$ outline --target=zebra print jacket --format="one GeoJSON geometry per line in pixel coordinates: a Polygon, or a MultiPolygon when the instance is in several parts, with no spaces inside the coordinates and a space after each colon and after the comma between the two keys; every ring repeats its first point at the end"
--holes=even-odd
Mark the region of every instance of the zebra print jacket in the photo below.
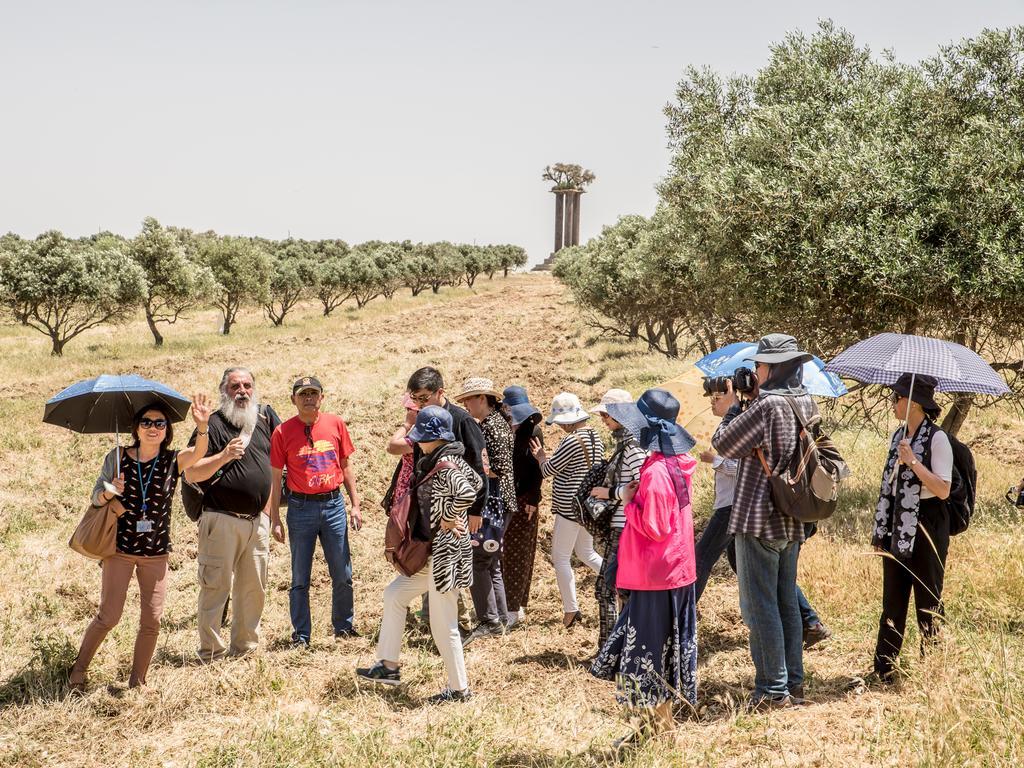
{"type": "Polygon", "coordinates": [[[441,521],[460,521],[468,528],[468,513],[483,485],[483,478],[464,460],[464,446],[457,441],[441,447],[421,459],[417,467],[417,474],[422,477],[441,461],[453,464],[455,468],[443,468],[435,474],[430,482],[421,484],[416,491],[421,515],[428,515],[433,535],[431,547],[432,573],[437,592],[445,592],[470,586],[472,582],[472,546],[468,532],[460,535],[441,529],[441,521]]]}

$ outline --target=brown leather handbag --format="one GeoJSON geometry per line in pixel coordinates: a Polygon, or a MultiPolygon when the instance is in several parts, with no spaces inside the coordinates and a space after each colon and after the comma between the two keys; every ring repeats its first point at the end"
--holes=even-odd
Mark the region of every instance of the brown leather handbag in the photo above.
{"type": "Polygon", "coordinates": [[[399,572],[408,577],[412,577],[424,568],[430,556],[431,542],[418,540],[412,537],[412,526],[410,518],[414,511],[418,514],[415,492],[418,487],[432,478],[439,470],[457,467],[453,462],[441,460],[419,482],[411,483],[406,492],[396,497],[391,505],[385,531],[385,557],[399,572]]]}
{"type": "Polygon", "coordinates": [[[115,498],[100,506],[96,506],[90,503],[86,508],[80,521],[69,541],[69,547],[76,552],[90,559],[103,560],[116,553],[116,542],[117,520],[126,511],[118,499],[115,498]]]}

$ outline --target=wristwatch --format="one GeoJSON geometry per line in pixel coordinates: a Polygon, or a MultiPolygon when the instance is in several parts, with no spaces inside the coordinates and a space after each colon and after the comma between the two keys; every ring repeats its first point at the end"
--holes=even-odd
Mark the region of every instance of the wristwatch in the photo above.
{"type": "Polygon", "coordinates": [[[917,459],[915,458],[910,464],[911,467],[913,467],[917,465],[919,463],[917,459]]]}

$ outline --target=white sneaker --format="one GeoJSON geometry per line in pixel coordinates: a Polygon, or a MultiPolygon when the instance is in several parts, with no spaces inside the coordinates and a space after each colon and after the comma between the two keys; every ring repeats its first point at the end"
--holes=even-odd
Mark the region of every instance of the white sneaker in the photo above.
{"type": "Polygon", "coordinates": [[[526,616],[524,608],[520,607],[518,611],[518,620],[521,621],[525,621],[526,616]]]}

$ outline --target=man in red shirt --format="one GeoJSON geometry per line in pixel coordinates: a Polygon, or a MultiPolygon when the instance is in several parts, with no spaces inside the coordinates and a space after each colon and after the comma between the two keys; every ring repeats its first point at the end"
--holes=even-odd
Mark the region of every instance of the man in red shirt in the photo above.
{"type": "Polygon", "coordinates": [[[272,434],[270,460],[273,476],[271,505],[271,533],[282,544],[286,538],[279,512],[284,471],[287,467],[287,527],[292,561],[292,581],[289,596],[291,621],[293,626],[292,642],[295,647],[309,647],[311,633],[309,588],[315,544],[319,537],[332,581],[332,623],[336,639],[359,636],[353,626],[354,612],[351,557],[348,537],[346,509],[341,489],[344,484],[351,502],[351,527],[358,531],[362,523],[355,473],[348,459],[354,450],[344,421],[337,415],[321,412],[324,388],[315,377],[302,377],[295,382],[291,399],[297,410],[297,415],[279,425],[272,434]]]}

